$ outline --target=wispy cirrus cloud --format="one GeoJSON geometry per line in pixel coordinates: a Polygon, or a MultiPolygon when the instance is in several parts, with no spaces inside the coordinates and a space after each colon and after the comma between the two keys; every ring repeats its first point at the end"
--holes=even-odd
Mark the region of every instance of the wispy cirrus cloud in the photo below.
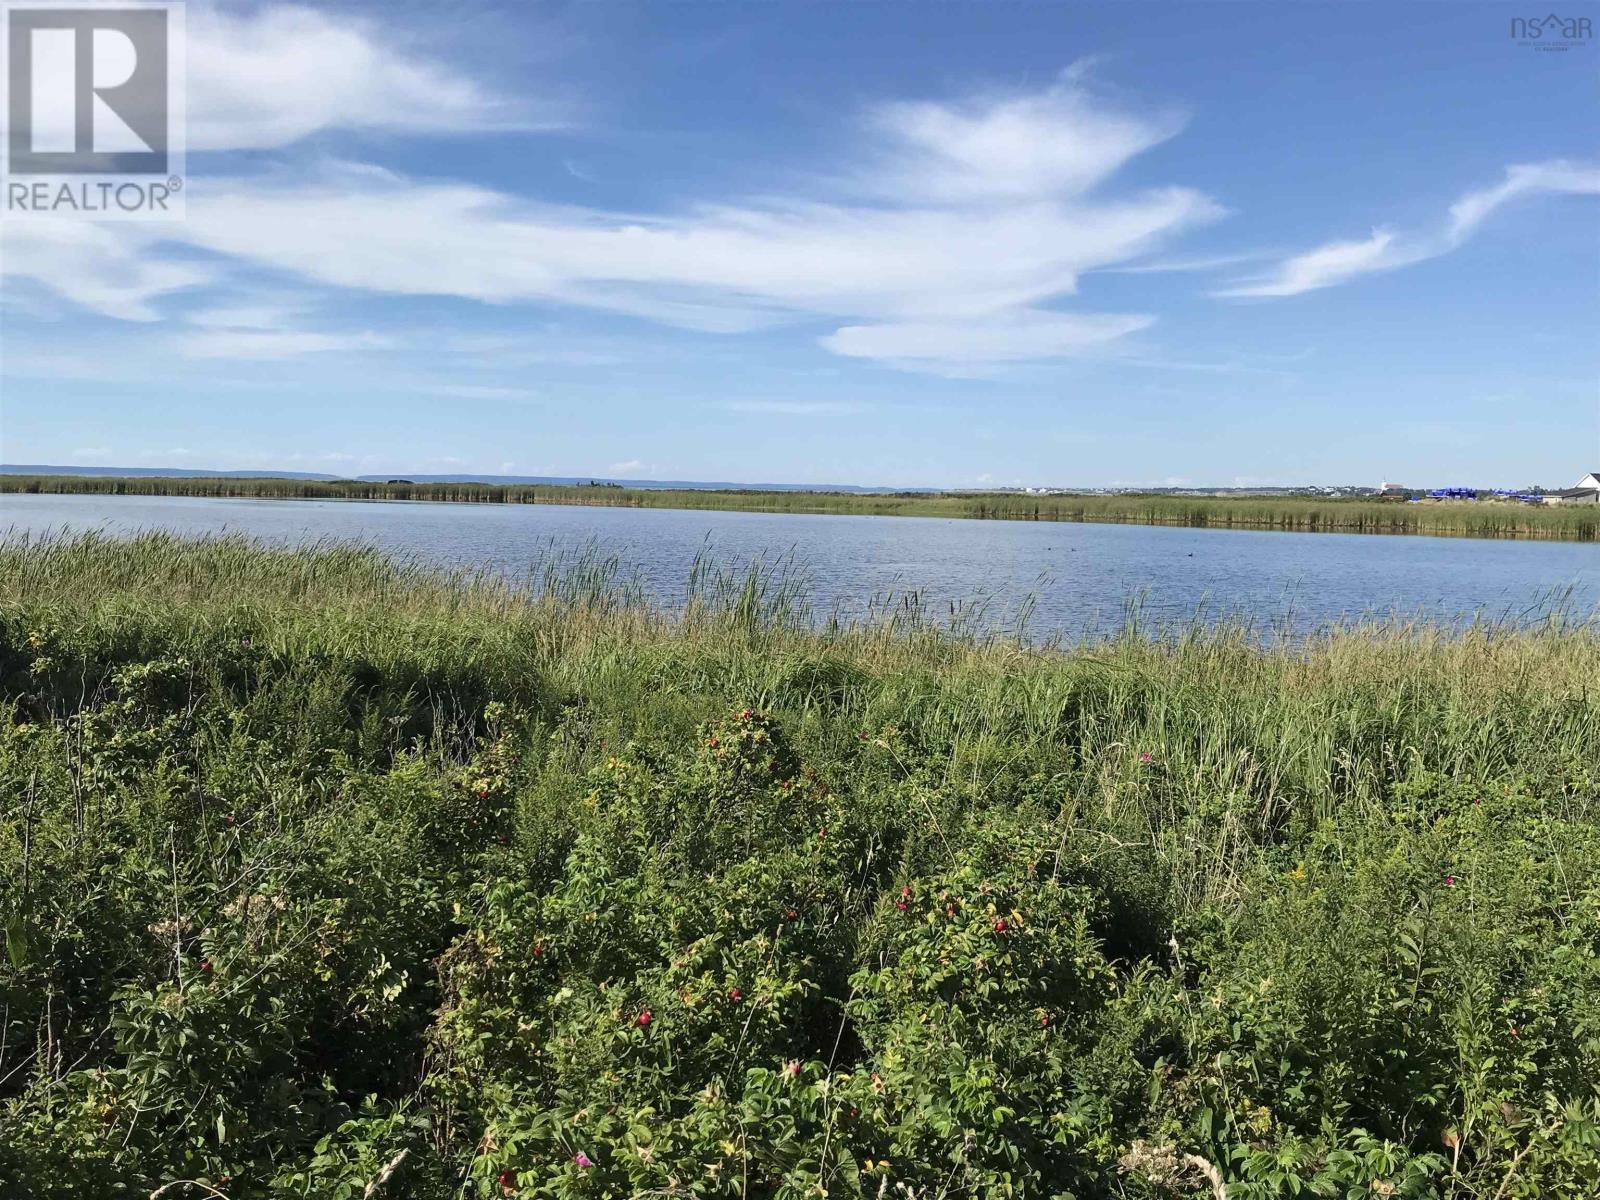
{"type": "MultiPolygon", "coordinates": [[[[22,256],[20,274],[109,316],[146,317],[172,292],[218,281],[241,265],[320,287],[391,296],[447,296],[498,304],[557,304],[624,314],[679,328],[734,333],[804,322],[833,322],[820,344],[836,353],[913,369],[1057,358],[1086,353],[1152,322],[1150,315],[1057,312],[1085,272],[1150,254],[1180,233],[1219,216],[1221,208],[1196,190],[1174,186],[1112,193],[1107,184],[1120,167],[1177,131],[1177,117],[1126,112],[1102,101],[1071,71],[1041,91],[878,106],[866,114],[869,144],[855,167],[807,193],[695,205],[682,212],[649,216],[585,207],[559,206],[471,184],[420,180],[362,164],[322,164],[316,169],[212,179],[190,199],[186,223],[162,229],[116,231],[126,271],[95,284],[93,254],[81,254],[75,279],[62,279],[50,255],[22,256]]],[[[267,350],[269,339],[234,337],[234,345],[267,350]]],[[[357,104],[339,119],[360,124],[357,104]]],[[[201,348],[228,344],[195,338],[201,348]]]]}
{"type": "Polygon", "coordinates": [[[269,361],[286,359],[310,354],[388,349],[396,344],[393,338],[376,332],[336,333],[301,330],[215,329],[180,335],[176,343],[179,353],[190,358],[269,361]]]}
{"type": "Polygon", "coordinates": [[[457,70],[394,40],[382,25],[347,14],[334,14],[299,5],[272,5],[249,8],[227,4],[190,4],[187,21],[188,145],[191,151],[279,148],[327,130],[352,130],[385,133],[441,133],[559,126],[566,116],[556,102],[523,96],[514,100],[491,91],[466,71],[457,70]]]}
{"type": "Polygon", "coordinates": [[[1101,268],[1101,273],[1135,274],[1198,273],[1276,257],[1274,253],[1263,251],[1250,251],[1211,255],[1183,256],[1144,260],[1101,268]]]}
{"type": "Polygon", "coordinates": [[[915,195],[955,204],[985,203],[1080,195],[1105,181],[1135,157],[1177,134],[1184,124],[1184,114],[1171,110],[1142,115],[1116,110],[1095,97],[1086,84],[1092,60],[1085,59],[1062,71],[1052,85],[1036,92],[980,94],[957,102],[914,101],[885,103],[868,112],[868,123],[890,148],[868,167],[862,181],[867,190],[893,198],[915,195]]]}
{"type": "MultiPolygon", "coordinates": [[[[391,27],[347,13],[332,13],[297,4],[249,5],[231,0],[196,0],[186,6],[186,145],[191,152],[279,149],[328,131],[415,135],[561,127],[571,122],[570,106],[554,98],[524,94],[511,98],[482,83],[474,71],[458,69],[395,39],[391,27]]],[[[71,90],[47,93],[46,103],[71,104],[71,90]]],[[[0,130],[8,117],[0,111],[0,130]]]]}
{"type": "Polygon", "coordinates": [[[173,338],[174,349],[185,358],[267,361],[288,359],[305,355],[393,348],[400,344],[397,337],[369,330],[333,331],[307,328],[304,306],[257,301],[198,310],[185,318],[192,327],[173,338]]]}
{"type": "Polygon", "coordinates": [[[2,294],[7,305],[27,304],[29,290],[40,288],[71,305],[118,320],[152,322],[163,318],[156,301],[164,296],[211,282],[217,274],[210,266],[151,251],[151,239],[140,231],[121,226],[65,219],[0,222],[0,278],[12,288],[2,294]],[[24,293],[13,290],[21,283],[24,293]]]}
{"type": "Polygon", "coordinates": [[[1559,161],[1508,166],[1503,181],[1491,187],[1467,193],[1452,205],[1443,229],[1409,237],[1388,229],[1374,229],[1367,238],[1333,242],[1282,260],[1270,273],[1254,279],[1241,280],[1213,294],[1225,297],[1285,297],[1329,287],[1369,274],[1403,267],[1447,254],[1463,245],[1496,210],[1518,198],[1544,194],[1600,194],[1600,167],[1559,161]]]}
{"type": "Polygon", "coordinates": [[[895,365],[933,368],[948,373],[949,369],[1069,356],[1102,347],[1153,324],[1153,317],[1136,315],[1059,313],[1028,308],[999,314],[982,321],[937,320],[845,327],[823,339],[823,345],[841,355],[882,360],[895,365]]]}
{"type": "Polygon", "coordinates": [[[1600,195],[1600,165],[1579,164],[1561,160],[1507,167],[1503,181],[1489,188],[1468,193],[1451,207],[1449,237],[1458,242],[1468,236],[1498,208],[1523,196],[1542,194],[1575,194],[1600,195]]]}

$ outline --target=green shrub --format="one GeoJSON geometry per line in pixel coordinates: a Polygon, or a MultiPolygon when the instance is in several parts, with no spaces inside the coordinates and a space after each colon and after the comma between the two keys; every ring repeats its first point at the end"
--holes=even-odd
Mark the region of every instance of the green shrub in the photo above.
{"type": "Polygon", "coordinates": [[[1235,629],[1045,650],[920,625],[810,627],[756,576],[714,585],[676,617],[606,592],[602,570],[530,595],[337,546],[287,552],[229,540],[0,544],[0,907],[0,1195],[87,1200],[124,1196],[504,1198],[634,1196],[1156,1197],[1205,1193],[1213,1175],[1232,1197],[1588,1197],[1600,1193],[1600,718],[1591,698],[1600,647],[1592,627],[1341,630],[1296,646],[1261,646],[1235,629]]]}

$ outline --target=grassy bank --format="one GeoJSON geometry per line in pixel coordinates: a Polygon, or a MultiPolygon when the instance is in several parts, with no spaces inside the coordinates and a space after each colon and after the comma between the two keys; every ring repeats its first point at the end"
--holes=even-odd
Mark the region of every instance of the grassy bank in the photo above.
{"type": "Polygon", "coordinates": [[[593,560],[550,571],[536,596],[334,545],[294,550],[155,537],[0,544],[0,890],[8,952],[0,967],[0,1196],[165,1197],[1195,1197],[1587,1197],[1600,1189],[1600,645],[1595,628],[1354,628],[1275,650],[1226,629],[1044,652],[940,631],[912,614],[872,627],[813,629],[769,577],[705,574],[686,613],[651,612],[593,560]]]}
{"type": "Polygon", "coordinates": [[[866,494],[823,492],[624,488],[612,486],[499,485],[471,483],[391,483],[244,478],[0,476],[0,492],[120,495],[163,495],[289,499],[411,500],[470,503],[555,504],[775,512],[1145,524],[1290,531],[1494,537],[1528,537],[1586,541],[1600,539],[1600,506],[1537,506],[1506,502],[1423,503],[1291,496],[1223,498],[1144,494],[1035,496],[991,492],[866,494]]]}

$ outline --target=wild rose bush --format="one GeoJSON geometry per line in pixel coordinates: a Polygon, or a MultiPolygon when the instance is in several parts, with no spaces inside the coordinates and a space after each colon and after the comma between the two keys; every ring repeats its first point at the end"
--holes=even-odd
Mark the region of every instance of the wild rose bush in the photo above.
{"type": "Polygon", "coordinates": [[[877,1196],[1157,1197],[1208,1194],[1213,1176],[1232,1197],[1589,1197],[1600,1188],[1600,719],[1550,692],[1558,660],[1600,665],[1592,635],[1463,649],[1352,634],[1296,659],[1228,644],[1188,651],[1142,642],[1031,659],[928,640],[909,650],[755,626],[625,633],[619,612],[493,613],[400,590],[382,610],[303,606],[329,580],[327,563],[278,610],[254,597],[300,561],[242,559],[259,586],[240,607],[140,606],[109,584],[91,607],[40,586],[0,602],[0,889],[6,944],[0,984],[0,1196],[332,1197],[877,1196]],[[1511,651],[1544,662],[1542,688],[1508,694],[1510,670],[1473,683],[1470,662],[1511,651]],[[1393,686],[1397,659],[1431,686],[1393,686]]]}

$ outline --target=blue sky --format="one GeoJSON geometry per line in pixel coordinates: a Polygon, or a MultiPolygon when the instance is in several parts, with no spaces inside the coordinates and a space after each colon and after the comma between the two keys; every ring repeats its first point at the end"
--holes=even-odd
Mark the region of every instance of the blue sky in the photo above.
{"type": "Polygon", "coordinates": [[[188,218],[173,225],[8,221],[0,236],[0,457],[12,462],[422,473],[450,472],[948,486],[1015,484],[1569,483],[1600,464],[1600,180],[1595,44],[1544,53],[1509,36],[1519,5],[1207,4],[725,3],[406,3],[382,5],[189,5],[188,218]]]}

